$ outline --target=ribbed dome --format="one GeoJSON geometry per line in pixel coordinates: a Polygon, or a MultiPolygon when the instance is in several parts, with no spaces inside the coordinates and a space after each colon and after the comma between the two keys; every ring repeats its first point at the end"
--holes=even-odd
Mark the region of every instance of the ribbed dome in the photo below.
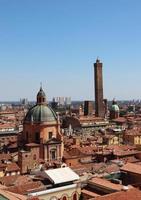
{"type": "Polygon", "coordinates": [[[41,105],[43,104],[39,105],[38,104],[34,106],[28,111],[28,112],[24,120],[24,122],[40,123],[43,122],[56,122],[57,120],[57,116],[53,110],[47,105],[41,105]]]}
{"type": "Polygon", "coordinates": [[[111,107],[111,111],[119,112],[119,106],[117,104],[113,104],[111,107]]]}

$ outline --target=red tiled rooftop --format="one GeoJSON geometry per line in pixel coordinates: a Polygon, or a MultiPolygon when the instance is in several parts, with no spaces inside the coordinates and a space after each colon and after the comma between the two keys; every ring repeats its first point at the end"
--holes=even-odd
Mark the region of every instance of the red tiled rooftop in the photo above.
{"type": "Polygon", "coordinates": [[[123,191],[117,192],[110,194],[98,197],[96,197],[92,199],[89,200],[141,200],[141,191],[137,189],[133,188],[134,189],[130,189],[127,191],[123,191]]]}
{"type": "Polygon", "coordinates": [[[7,164],[0,163],[0,171],[2,171],[6,169],[7,164]]]}
{"type": "Polygon", "coordinates": [[[0,155],[0,161],[5,160],[11,160],[12,158],[10,154],[2,153],[0,155]]]}
{"type": "Polygon", "coordinates": [[[119,170],[119,166],[116,164],[112,164],[107,166],[106,165],[105,172],[110,174],[110,173],[114,172],[118,172],[119,170]]]}
{"type": "Polygon", "coordinates": [[[125,132],[125,134],[139,134],[137,133],[141,134],[141,128],[137,126],[131,129],[127,129],[125,132]]]}
{"type": "Polygon", "coordinates": [[[80,152],[84,154],[88,154],[92,155],[94,152],[94,150],[95,152],[97,148],[93,146],[87,146],[83,147],[77,147],[77,148],[80,152]]]}
{"type": "Polygon", "coordinates": [[[28,197],[27,200],[41,200],[37,197],[28,197]]]}
{"type": "Polygon", "coordinates": [[[93,155],[96,150],[96,147],[94,146],[88,146],[82,147],[75,145],[71,146],[73,145],[70,146],[73,147],[73,148],[65,150],[64,153],[64,158],[67,158],[65,159],[70,158],[81,157],[89,155],[93,155]]]}
{"type": "Polygon", "coordinates": [[[88,184],[94,185],[105,188],[110,189],[115,191],[119,191],[122,190],[123,186],[119,184],[116,184],[112,183],[109,181],[105,179],[101,178],[92,178],[92,179],[88,181],[88,184]]]}
{"type": "Polygon", "coordinates": [[[94,192],[88,191],[90,190],[82,189],[81,193],[82,191],[82,195],[85,194],[83,195],[87,195],[91,197],[96,197],[100,196],[100,195],[94,192]]]}
{"type": "Polygon", "coordinates": [[[8,123],[10,124],[7,123],[5,124],[0,124],[0,129],[3,128],[15,128],[15,124],[13,123],[8,123]]]}
{"type": "Polygon", "coordinates": [[[125,119],[127,118],[121,117],[118,118],[113,120],[112,121],[120,123],[124,123],[128,120],[125,119]]]}
{"type": "Polygon", "coordinates": [[[106,147],[106,149],[113,150],[121,150],[128,151],[126,150],[130,151],[128,150],[133,150],[137,148],[135,146],[127,145],[108,145],[110,146],[106,147]]]}
{"type": "Polygon", "coordinates": [[[132,163],[128,163],[126,164],[122,167],[119,169],[122,171],[134,173],[141,175],[141,165],[132,163]]]}
{"type": "Polygon", "coordinates": [[[11,172],[20,171],[20,170],[19,166],[15,163],[9,163],[8,165],[7,163],[6,170],[7,172],[11,172]]]}
{"type": "Polygon", "coordinates": [[[2,111],[1,110],[0,115],[7,114],[16,114],[16,112],[14,111],[2,111]]]}
{"type": "Polygon", "coordinates": [[[42,190],[45,189],[45,186],[39,181],[35,182],[31,182],[24,184],[16,186],[12,186],[7,189],[9,191],[14,193],[23,194],[27,194],[29,192],[36,191],[40,191],[42,188],[42,190]]]}
{"type": "Polygon", "coordinates": [[[2,194],[2,197],[5,197],[6,199],[13,200],[27,200],[27,197],[23,196],[24,195],[17,194],[4,190],[0,189],[0,198],[2,194]]]}
{"type": "Polygon", "coordinates": [[[15,185],[15,186],[24,184],[25,183],[32,182],[32,179],[30,177],[26,176],[16,175],[12,175],[14,176],[5,176],[0,178],[0,183],[3,185],[7,186],[11,186],[15,185]]]}
{"type": "Polygon", "coordinates": [[[33,143],[29,143],[25,145],[28,147],[38,147],[39,145],[40,144],[33,143]]]}
{"type": "Polygon", "coordinates": [[[129,156],[121,159],[125,162],[134,163],[139,163],[140,160],[136,158],[134,157],[136,156],[129,156]]]}
{"type": "Polygon", "coordinates": [[[114,151],[114,155],[118,156],[122,156],[133,155],[140,153],[139,151],[135,150],[130,150],[128,151],[114,151]]]}

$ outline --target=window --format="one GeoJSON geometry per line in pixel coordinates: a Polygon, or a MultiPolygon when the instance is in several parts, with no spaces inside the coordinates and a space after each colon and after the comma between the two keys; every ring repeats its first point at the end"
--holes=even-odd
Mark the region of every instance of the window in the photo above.
{"type": "Polygon", "coordinates": [[[35,134],[35,140],[38,144],[40,141],[40,134],[41,133],[37,132],[35,134]]]}
{"type": "Polygon", "coordinates": [[[51,152],[51,156],[52,160],[55,160],[56,158],[56,150],[52,150],[51,152]]]}
{"type": "Polygon", "coordinates": [[[38,97],[37,101],[39,102],[37,103],[41,103],[41,97],[38,97]]]}
{"type": "Polygon", "coordinates": [[[75,192],[73,195],[73,200],[77,200],[78,198],[77,199],[77,194],[75,192]]]}
{"type": "Polygon", "coordinates": [[[62,200],[67,200],[67,197],[65,196],[63,196],[62,200]]]}
{"type": "Polygon", "coordinates": [[[49,132],[49,139],[51,139],[53,134],[52,132],[49,132]]]}

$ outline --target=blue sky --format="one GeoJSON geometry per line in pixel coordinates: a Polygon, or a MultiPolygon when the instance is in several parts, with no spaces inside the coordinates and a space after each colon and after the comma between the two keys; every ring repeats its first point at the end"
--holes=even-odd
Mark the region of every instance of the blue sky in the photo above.
{"type": "Polygon", "coordinates": [[[54,96],[70,96],[75,100],[79,100],[94,99],[93,84],[93,65],[98,55],[103,63],[104,87],[104,97],[110,99],[114,97],[117,99],[141,99],[141,91],[140,87],[141,77],[141,14],[141,0],[23,0],[0,0],[0,72],[1,76],[0,81],[0,101],[5,100],[18,100],[26,96],[30,100],[34,100],[41,82],[49,100],[54,96]]]}

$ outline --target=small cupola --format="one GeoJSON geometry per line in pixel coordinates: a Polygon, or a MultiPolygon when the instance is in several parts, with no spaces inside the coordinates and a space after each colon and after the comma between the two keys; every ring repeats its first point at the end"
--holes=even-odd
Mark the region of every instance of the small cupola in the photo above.
{"type": "Polygon", "coordinates": [[[42,88],[42,87],[41,85],[39,92],[37,94],[37,104],[46,104],[46,97],[45,93],[42,88]]]}

